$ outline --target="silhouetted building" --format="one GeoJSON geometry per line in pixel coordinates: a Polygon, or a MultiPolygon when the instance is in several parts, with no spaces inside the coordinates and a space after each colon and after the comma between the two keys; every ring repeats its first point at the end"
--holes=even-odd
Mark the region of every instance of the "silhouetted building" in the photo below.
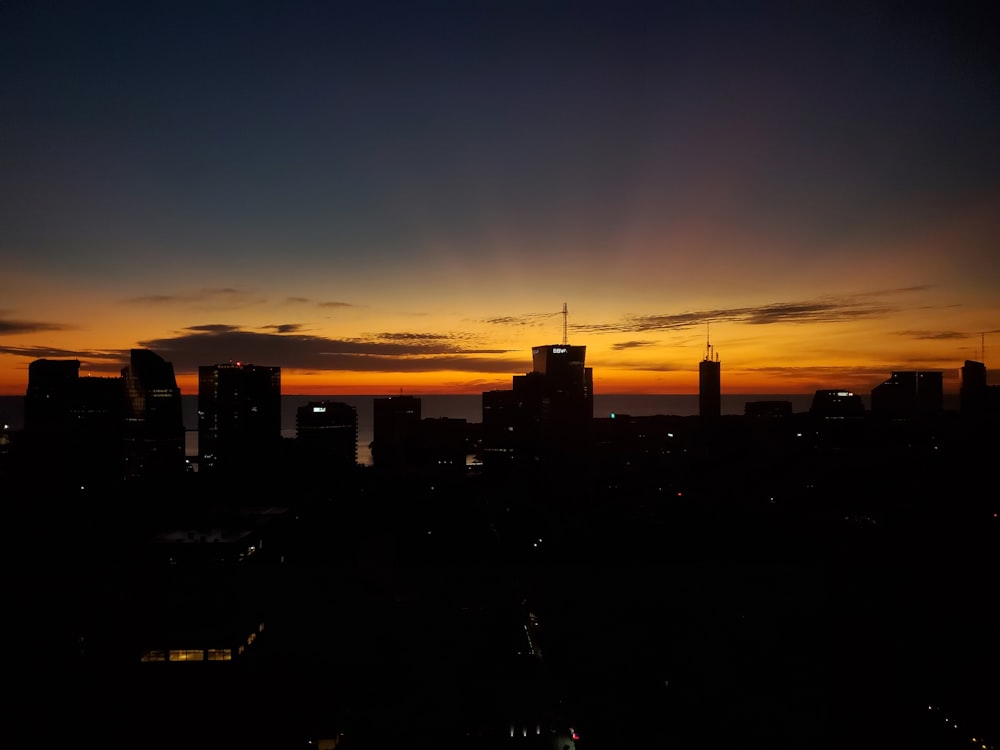
{"type": "Polygon", "coordinates": [[[234,470],[256,474],[262,467],[262,463],[274,458],[281,436],[281,396],[280,367],[237,363],[199,366],[198,418],[200,470],[234,470]]]}
{"type": "Polygon", "coordinates": [[[983,362],[966,360],[961,370],[960,405],[960,412],[964,417],[978,419],[995,419],[1000,417],[1000,386],[988,385],[987,368],[983,362]]]}
{"type": "Polygon", "coordinates": [[[341,402],[325,400],[310,402],[297,408],[296,416],[296,440],[300,456],[305,460],[324,468],[354,468],[357,464],[357,451],[358,421],[356,409],[351,405],[341,402]]]}
{"type": "Polygon", "coordinates": [[[778,419],[792,416],[792,402],[787,400],[762,400],[746,402],[744,408],[744,415],[753,418],[763,418],[778,419]]]}
{"type": "Polygon", "coordinates": [[[483,393],[483,463],[485,467],[527,467],[549,458],[561,459],[578,458],[589,438],[593,422],[593,370],[585,365],[586,346],[571,346],[565,343],[541,346],[532,348],[532,371],[512,378],[511,391],[496,390],[483,393]]]}
{"type": "Polygon", "coordinates": [[[712,345],[708,342],[705,356],[699,364],[699,416],[703,418],[716,418],[721,416],[721,363],[712,345]]]}
{"type": "Polygon", "coordinates": [[[122,477],[122,435],[123,387],[121,378],[79,376],[80,360],[55,360],[39,359],[29,364],[29,380],[25,398],[25,470],[31,472],[44,471],[47,478],[56,478],[70,482],[99,480],[114,481],[122,477]]]}
{"type": "Polygon", "coordinates": [[[850,419],[862,419],[865,415],[865,409],[863,401],[860,396],[848,390],[838,389],[816,390],[810,409],[810,415],[823,419],[831,420],[850,419]]]}
{"type": "Polygon", "coordinates": [[[374,467],[399,469],[413,464],[418,459],[420,447],[421,400],[417,397],[405,395],[391,397],[375,398],[373,404],[373,433],[372,456],[374,467]]]}
{"type": "Polygon", "coordinates": [[[185,465],[185,435],[180,390],[177,385],[172,365],[150,350],[131,349],[130,364],[121,370],[126,396],[124,434],[125,478],[149,478],[174,476],[183,473],[185,465]]]}
{"type": "Polygon", "coordinates": [[[440,418],[425,418],[420,422],[421,450],[420,462],[425,471],[446,475],[462,475],[465,471],[468,452],[467,427],[467,419],[442,417],[440,418]]]}
{"type": "Polygon", "coordinates": [[[71,414],[78,397],[80,360],[60,360],[38,359],[29,364],[29,375],[24,407],[24,425],[26,432],[34,434],[47,434],[64,433],[72,428],[71,414]]]}
{"type": "Polygon", "coordinates": [[[892,373],[890,378],[874,388],[871,393],[871,412],[875,416],[897,419],[905,419],[929,417],[941,414],[943,410],[942,371],[897,371],[892,373]]]}
{"type": "Polygon", "coordinates": [[[538,439],[541,416],[541,397],[526,398],[526,388],[517,385],[530,376],[514,376],[515,389],[509,390],[493,390],[482,393],[482,458],[484,466],[494,468],[511,467],[523,462],[529,462],[534,455],[534,446],[538,439]]]}
{"type": "Polygon", "coordinates": [[[564,343],[533,347],[532,352],[533,374],[542,376],[529,386],[540,390],[543,422],[565,425],[573,424],[582,425],[593,419],[593,388],[592,369],[585,366],[586,346],[571,346],[564,343]]]}

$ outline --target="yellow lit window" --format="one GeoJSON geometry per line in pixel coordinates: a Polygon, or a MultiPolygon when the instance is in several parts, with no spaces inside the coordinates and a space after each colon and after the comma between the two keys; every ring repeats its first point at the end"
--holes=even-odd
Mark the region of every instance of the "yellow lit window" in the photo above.
{"type": "Polygon", "coordinates": [[[200,661],[204,661],[204,651],[200,649],[171,649],[169,652],[169,661],[174,662],[200,661]]]}
{"type": "Polygon", "coordinates": [[[162,650],[149,650],[144,652],[141,658],[141,662],[162,662],[166,660],[166,652],[162,650]]]}
{"type": "Polygon", "coordinates": [[[210,649],[207,650],[207,661],[229,661],[232,657],[231,649],[210,649]]]}

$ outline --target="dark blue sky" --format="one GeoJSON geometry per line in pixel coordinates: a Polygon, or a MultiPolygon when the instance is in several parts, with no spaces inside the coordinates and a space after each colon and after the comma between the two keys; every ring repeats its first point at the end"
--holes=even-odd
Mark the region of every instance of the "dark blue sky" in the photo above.
{"type": "MultiPolygon", "coordinates": [[[[982,315],[947,324],[941,334],[976,335],[997,325],[986,296],[1000,279],[996,227],[988,218],[999,197],[1000,67],[991,34],[997,14],[989,3],[867,2],[411,2],[238,3],[6,2],[0,8],[0,252],[19,293],[0,304],[0,321],[69,327],[72,316],[53,295],[68,284],[95,306],[146,295],[189,300],[205,290],[234,289],[257,301],[298,298],[370,309],[398,299],[399,310],[339,323],[383,334],[416,331],[401,315],[427,315],[433,322],[417,333],[442,333],[448,314],[470,316],[453,324],[490,340],[482,320],[511,313],[555,310],[566,297],[578,300],[580,332],[626,327],[624,319],[851,296],[900,287],[950,285],[951,293],[914,301],[911,306],[976,305],[982,315]],[[436,296],[454,299],[453,309],[423,301],[414,289],[440,285],[436,296]],[[957,261],[942,271],[941,253],[953,253],[957,261]],[[915,239],[940,236],[936,250],[915,239]],[[470,301],[470,277],[483,286],[470,301]]],[[[293,325],[335,338],[349,335],[322,316],[290,315],[272,308],[215,316],[186,307],[174,327],[293,325]]],[[[95,350],[128,346],[100,336],[110,313],[89,323],[95,350]]],[[[150,339],[174,335],[150,318],[150,339]]],[[[19,341],[19,351],[57,344],[19,341]]]]}

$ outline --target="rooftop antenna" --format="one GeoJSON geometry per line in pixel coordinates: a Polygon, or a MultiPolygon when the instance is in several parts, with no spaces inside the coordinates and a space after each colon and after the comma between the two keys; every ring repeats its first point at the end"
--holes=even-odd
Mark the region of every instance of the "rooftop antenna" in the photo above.
{"type": "MultiPolygon", "coordinates": [[[[710,342],[710,321],[706,325],[706,350],[705,361],[713,361],[713,348],[710,342]]],[[[719,355],[715,354],[714,357],[717,362],[718,356],[719,355]]]]}
{"type": "Polygon", "coordinates": [[[563,324],[563,337],[562,342],[563,346],[568,346],[568,311],[567,304],[565,301],[562,308],[563,324]]]}

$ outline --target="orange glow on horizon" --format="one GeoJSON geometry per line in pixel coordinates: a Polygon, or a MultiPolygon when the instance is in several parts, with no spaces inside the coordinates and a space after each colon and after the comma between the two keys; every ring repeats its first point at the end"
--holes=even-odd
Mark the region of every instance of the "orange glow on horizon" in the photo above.
{"type": "MultiPolygon", "coordinates": [[[[526,363],[524,370],[507,375],[448,371],[430,372],[385,372],[361,373],[350,371],[313,372],[282,368],[281,393],[288,395],[344,396],[385,395],[467,395],[512,388],[512,377],[530,371],[530,363],[526,363]]],[[[820,389],[845,388],[864,394],[889,377],[892,370],[913,369],[943,369],[945,393],[955,393],[960,385],[957,367],[889,368],[882,372],[873,372],[873,368],[841,368],[832,372],[803,370],[800,374],[790,372],[777,376],[752,370],[728,369],[722,364],[722,393],[727,394],[770,394],[809,395],[820,389]]],[[[693,395],[699,392],[699,379],[697,366],[691,369],[665,372],[606,368],[594,368],[594,389],[597,394],[664,395],[693,395]]],[[[24,396],[27,389],[27,364],[17,368],[1,372],[5,379],[0,380],[0,396],[24,396]]],[[[178,372],[176,378],[183,395],[196,395],[198,390],[197,372],[178,372]]],[[[81,368],[81,376],[118,377],[118,368],[101,371],[81,368]]]]}

